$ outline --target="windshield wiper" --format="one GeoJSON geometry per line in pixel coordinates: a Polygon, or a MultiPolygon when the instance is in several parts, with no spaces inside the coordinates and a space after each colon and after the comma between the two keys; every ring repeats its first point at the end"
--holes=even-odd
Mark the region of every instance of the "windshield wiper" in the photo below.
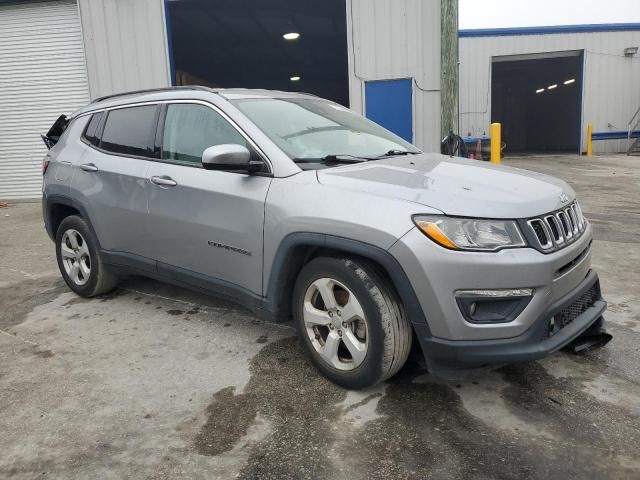
{"type": "Polygon", "coordinates": [[[361,157],[345,154],[333,155],[327,155],[323,157],[315,158],[297,158],[293,160],[296,163],[359,163],[368,161],[373,159],[366,157],[361,157]]]}
{"type": "Polygon", "coordinates": [[[403,150],[393,149],[375,158],[379,159],[387,157],[395,156],[414,155],[418,154],[419,152],[410,151],[408,150],[403,150]]]}

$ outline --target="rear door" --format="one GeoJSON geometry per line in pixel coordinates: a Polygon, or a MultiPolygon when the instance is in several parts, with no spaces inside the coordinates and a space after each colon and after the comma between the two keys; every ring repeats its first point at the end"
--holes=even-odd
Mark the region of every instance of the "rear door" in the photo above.
{"type": "Polygon", "coordinates": [[[153,270],[155,266],[149,251],[150,238],[147,227],[148,212],[145,191],[146,180],[155,152],[155,133],[159,110],[159,105],[141,105],[143,106],[120,107],[104,112],[99,122],[90,121],[83,136],[87,151],[75,168],[72,185],[76,198],[81,198],[103,249],[125,255],[146,258],[149,267],[153,270]]]}
{"type": "MultiPolygon", "coordinates": [[[[219,171],[209,171],[202,168],[201,155],[207,147],[222,144],[240,144],[252,149],[246,138],[221,111],[208,104],[190,102],[169,104],[165,107],[159,128],[159,142],[161,146],[161,160],[153,164],[148,174],[149,221],[154,235],[153,245],[159,271],[179,277],[184,281],[202,280],[260,295],[262,291],[262,256],[264,205],[271,177],[219,171]]],[[[255,160],[265,160],[254,153],[255,160]]]]}

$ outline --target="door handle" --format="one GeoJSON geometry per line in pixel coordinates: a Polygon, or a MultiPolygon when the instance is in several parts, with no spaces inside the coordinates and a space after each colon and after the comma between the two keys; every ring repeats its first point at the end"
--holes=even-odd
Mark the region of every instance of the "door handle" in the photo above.
{"type": "Polygon", "coordinates": [[[80,165],[80,167],[83,171],[92,172],[96,172],[99,170],[97,166],[92,163],[87,163],[89,164],[84,164],[80,165]]]}
{"type": "Polygon", "coordinates": [[[177,186],[177,182],[171,178],[167,176],[152,176],[150,180],[153,184],[160,186],[167,187],[172,187],[177,186]]]}

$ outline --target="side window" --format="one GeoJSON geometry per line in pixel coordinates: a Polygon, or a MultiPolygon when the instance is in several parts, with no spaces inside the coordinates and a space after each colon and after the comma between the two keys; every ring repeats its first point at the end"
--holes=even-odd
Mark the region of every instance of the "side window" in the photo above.
{"type": "Polygon", "coordinates": [[[83,137],[86,141],[95,146],[98,146],[99,140],[97,135],[100,122],[104,114],[103,112],[99,112],[92,115],[90,120],[87,125],[83,137]]]}
{"type": "Polygon", "coordinates": [[[110,152],[129,155],[153,157],[154,145],[154,139],[157,105],[130,107],[112,110],[108,112],[100,143],[101,148],[110,152]]]}
{"type": "Polygon", "coordinates": [[[237,144],[248,147],[247,143],[243,136],[217,112],[210,108],[203,105],[193,104],[174,104],[168,106],[164,126],[162,154],[163,160],[182,162],[201,165],[202,152],[209,147],[222,144],[237,144]]]}

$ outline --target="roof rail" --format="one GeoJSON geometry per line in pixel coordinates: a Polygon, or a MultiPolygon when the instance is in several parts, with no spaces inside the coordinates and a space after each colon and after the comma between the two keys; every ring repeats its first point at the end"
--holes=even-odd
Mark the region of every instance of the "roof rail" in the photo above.
{"type": "Polygon", "coordinates": [[[158,88],[123,92],[102,96],[97,98],[90,102],[90,104],[93,104],[109,99],[129,95],[141,94],[148,93],[163,92],[175,90],[192,90],[209,91],[213,91],[211,88],[202,86],[194,85],[190,85],[188,86],[178,86],[158,88]]]}

